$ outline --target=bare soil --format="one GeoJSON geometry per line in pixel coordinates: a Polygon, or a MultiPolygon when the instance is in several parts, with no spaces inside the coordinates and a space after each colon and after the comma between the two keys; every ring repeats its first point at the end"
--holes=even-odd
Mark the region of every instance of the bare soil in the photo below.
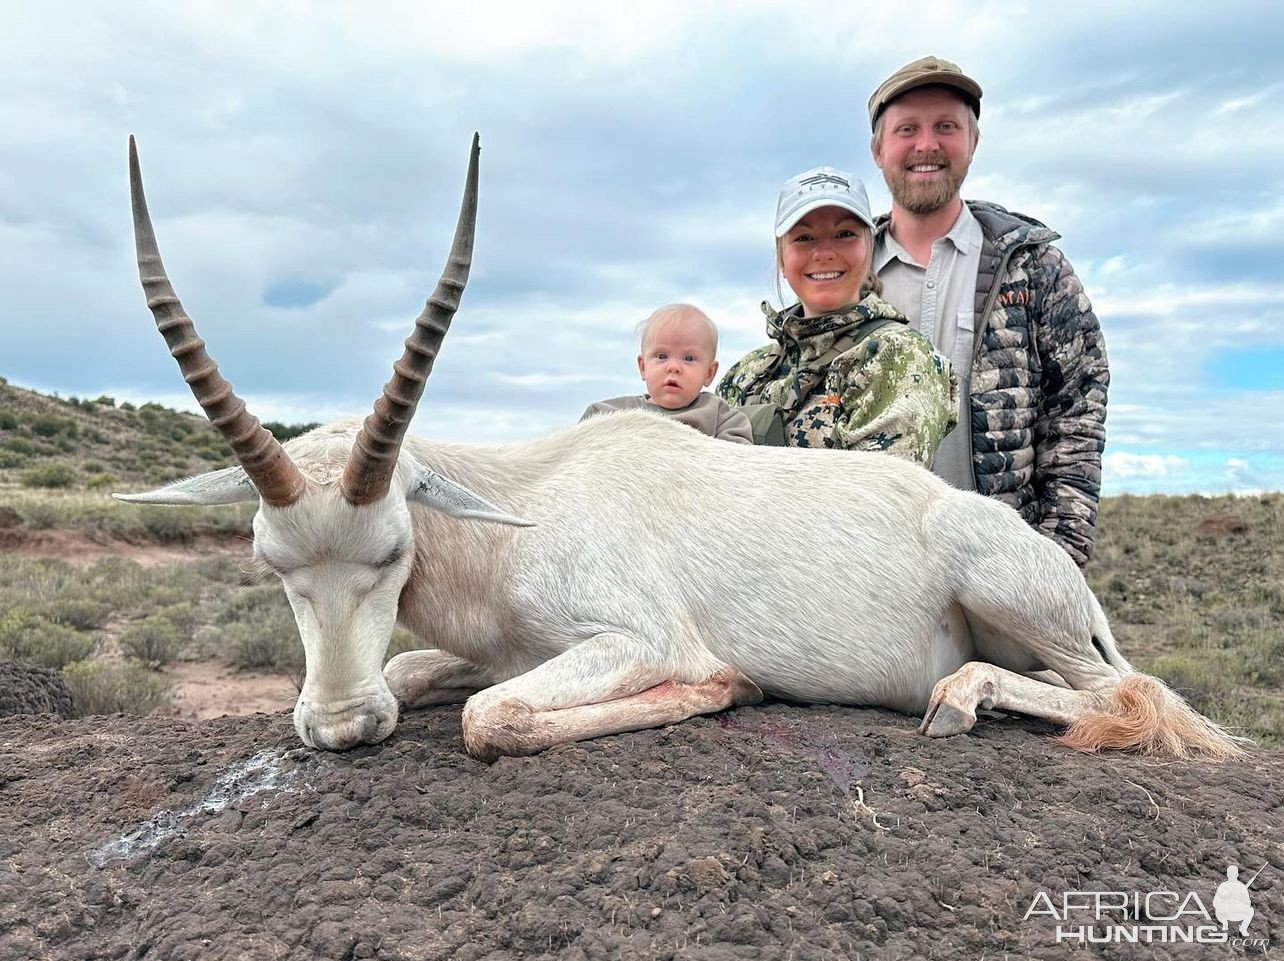
{"type": "Polygon", "coordinates": [[[108,557],[128,559],[147,567],[187,563],[202,555],[219,554],[248,555],[249,538],[241,534],[214,530],[194,531],[190,539],[182,543],[162,544],[143,534],[132,536],[124,533],[81,528],[56,528],[39,530],[22,527],[0,528],[0,552],[56,559],[75,565],[88,565],[108,557]]]}
{"type": "Polygon", "coordinates": [[[170,707],[162,711],[164,715],[190,719],[206,719],[230,715],[244,715],[258,712],[271,713],[292,709],[297,696],[294,679],[283,673],[260,673],[240,670],[216,660],[173,663],[163,668],[161,673],[173,684],[170,707]]]}
{"type": "MultiPolygon", "coordinates": [[[[115,717],[65,721],[32,717],[0,719],[0,958],[27,959],[569,959],[1050,958],[1065,957],[1221,959],[1263,955],[1262,946],[1152,943],[1079,948],[1056,941],[1056,919],[1027,912],[1041,890],[1057,906],[1067,891],[1157,891],[1212,908],[1228,863],[1255,872],[1250,938],[1284,939],[1283,755],[1269,751],[1225,765],[1161,763],[1123,755],[1084,757],[1057,747],[1039,724],[1009,718],[983,721],[972,736],[936,742],[915,734],[915,721],[887,712],[773,703],[674,726],[561,747],[536,757],[481,764],[462,753],[457,707],[408,714],[388,742],[338,755],[301,749],[285,712],[201,721],[115,717]]],[[[1154,899],[1151,923],[1173,931],[1159,919],[1175,902],[1154,899]]]]}
{"type": "MultiPolygon", "coordinates": [[[[0,960],[161,959],[684,959],[1210,959],[1273,956],[1284,932],[1284,752],[1260,751],[1247,761],[1220,765],[1164,763],[1123,755],[1084,757],[1057,747],[1038,723],[1010,718],[984,721],[973,735],[941,742],[918,737],[915,720],[883,711],[767,704],[675,726],[562,747],[537,757],[482,764],[463,755],[456,707],[409,714],[384,744],[334,756],[301,749],[290,724],[291,678],[244,674],[207,662],[175,665],[176,718],[0,719],[0,960]],[[1249,943],[1202,916],[1231,863],[1253,882],[1249,943]],[[1097,936],[1150,930],[1150,937],[1227,936],[1228,942],[1081,945],[1056,933],[1090,925],[1097,936]],[[1047,913],[1077,892],[1120,892],[1137,899],[1128,916],[1078,909],[1062,922],[1047,913]]],[[[0,529],[0,547],[79,561],[112,554],[158,565],[192,560],[192,547],[123,542],[94,532],[13,530],[0,529]]],[[[1221,522],[1199,530],[1211,566],[1232,562],[1230,548],[1266,534],[1265,527],[1221,522]]],[[[201,549],[244,550],[234,537],[201,549]]],[[[1246,568],[1246,583],[1270,584],[1270,577],[1246,568]]],[[[1132,656],[1140,628],[1125,624],[1132,656]]]]}

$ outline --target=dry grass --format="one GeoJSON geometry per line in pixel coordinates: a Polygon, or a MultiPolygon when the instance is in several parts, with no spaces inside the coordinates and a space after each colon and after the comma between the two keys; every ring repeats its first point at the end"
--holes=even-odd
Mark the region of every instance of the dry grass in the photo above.
{"type": "Polygon", "coordinates": [[[1253,497],[1121,497],[1104,500],[1099,520],[1096,554],[1085,572],[1111,620],[1116,639],[1135,666],[1170,681],[1201,711],[1243,733],[1274,745],[1284,738],[1284,493],[1253,497]]]}

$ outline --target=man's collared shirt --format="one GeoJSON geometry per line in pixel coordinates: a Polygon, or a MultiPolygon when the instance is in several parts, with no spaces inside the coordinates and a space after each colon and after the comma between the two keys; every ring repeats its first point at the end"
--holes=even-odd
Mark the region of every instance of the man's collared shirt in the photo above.
{"type": "Polygon", "coordinates": [[[873,268],[884,284],[884,298],[908,317],[911,326],[928,338],[935,348],[951,361],[959,383],[960,402],[959,425],[943,439],[933,463],[933,471],[954,486],[968,491],[975,488],[971,462],[969,389],[973,348],[975,291],[983,241],[982,228],[965,203],[950,232],[933,243],[928,264],[920,265],[891,235],[890,229],[882,231],[874,251],[873,268]]]}

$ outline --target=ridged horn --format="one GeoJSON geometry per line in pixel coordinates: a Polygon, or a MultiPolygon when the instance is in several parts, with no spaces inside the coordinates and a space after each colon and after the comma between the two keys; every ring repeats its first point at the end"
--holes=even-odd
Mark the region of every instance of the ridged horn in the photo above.
{"type": "Polygon", "coordinates": [[[357,436],[341,482],[343,496],[354,505],[368,504],[381,498],[387,493],[403,439],[413,416],[439,349],[459,303],[470,270],[476,219],[479,137],[474,133],[465,189],[451,253],[439,282],[416,321],[414,330],[406,340],[404,354],[393,366],[393,374],[357,436]]]}
{"type": "Polygon", "coordinates": [[[140,279],[157,326],[200,406],[228,443],[265,503],[280,508],[294,503],[302,495],[306,481],[276,438],[249,412],[228,381],[222,377],[176,295],[163,267],[145,199],[135,141],[131,134],[129,141],[131,199],[140,279]]]}

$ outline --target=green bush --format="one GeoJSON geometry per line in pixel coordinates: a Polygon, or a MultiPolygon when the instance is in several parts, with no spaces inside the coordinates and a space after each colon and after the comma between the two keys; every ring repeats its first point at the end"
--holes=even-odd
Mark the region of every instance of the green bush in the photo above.
{"type": "Polygon", "coordinates": [[[0,614],[0,654],[21,661],[59,669],[72,662],[86,658],[93,651],[95,638],[54,622],[18,605],[0,614]]]}
{"type": "Polygon", "coordinates": [[[119,713],[147,715],[168,701],[170,688],[169,684],[145,665],[134,661],[115,662],[82,660],[68,665],[63,669],[63,676],[72,693],[76,710],[80,716],[119,713]]]}
{"type": "Polygon", "coordinates": [[[1284,686],[1284,636],[1265,636],[1251,649],[1245,665],[1250,680],[1257,685],[1277,690],[1284,686]]]}
{"type": "Polygon", "coordinates": [[[186,543],[192,540],[194,533],[194,524],[189,513],[184,510],[171,507],[144,507],[140,513],[141,524],[146,532],[155,540],[165,543],[186,543]]]}
{"type": "Polygon", "coordinates": [[[64,517],[64,513],[57,504],[51,503],[32,502],[22,505],[20,512],[27,526],[36,530],[51,529],[59,526],[64,517]]]}
{"type": "Polygon", "coordinates": [[[37,453],[37,446],[30,439],[20,436],[12,436],[4,440],[3,445],[4,448],[17,454],[30,455],[37,453]]]}
{"type": "Polygon", "coordinates": [[[289,617],[251,624],[233,624],[223,629],[220,643],[228,659],[238,668],[253,670],[275,670],[294,673],[302,670],[305,662],[304,652],[293,617],[289,617]]]}
{"type": "Polygon", "coordinates": [[[46,619],[80,631],[100,629],[105,625],[112,611],[111,605],[105,601],[84,597],[58,597],[47,602],[41,612],[46,619]]]}
{"type": "Polygon", "coordinates": [[[198,606],[191,601],[181,601],[176,603],[167,604],[156,611],[155,616],[167,619],[184,635],[189,637],[201,624],[203,620],[198,606]]]}
{"type": "Polygon", "coordinates": [[[244,588],[238,591],[225,602],[217,616],[217,623],[226,625],[271,619],[280,614],[293,617],[280,582],[273,581],[244,588]]]}
{"type": "Polygon", "coordinates": [[[254,582],[247,579],[249,575],[241,569],[241,563],[238,559],[224,555],[214,555],[193,561],[189,568],[195,577],[205,582],[238,586],[247,585],[254,582]]]}
{"type": "Polygon", "coordinates": [[[273,421],[264,422],[262,426],[271,432],[278,441],[283,442],[308,432],[320,426],[319,422],[289,425],[273,421]]]}
{"type": "Polygon", "coordinates": [[[303,650],[293,615],[279,583],[267,583],[240,589],[225,602],[216,619],[221,628],[220,644],[226,657],[240,669],[300,670],[304,662],[303,650]]]}
{"type": "Polygon", "coordinates": [[[33,433],[43,437],[54,437],[60,435],[68,437],[77,437],[78,431],[75,422],[65,418],[60,418],[47,415],[35,417],[29,424],[30,428],[33,433]]]}
{"type": "Polygon", "coordinates": [[[17,417],[13,413],[6,411],[0,411],[0,430],[14,430],[18,428],[20,422],[17,417]]]}
{"type": "Polygon", "coordinates": [[[7,450],[0,450],[0,469],[9,469],[21,467],[28,463],[28,456],[19,453],[7,450]]]}
{"type": "Polygon", "coordinates": [[[158,666],[170,663],[178,657],[190,636],[183,631],[181,627],[163,613],[156,613],[149,616],[127,628],[120,638],[121,647],[131,656],[145,663],[158,666]]]}
{"type": "Polygon", "coordinates": [[[22,471],[20,479],[23,486],[31,488],[63,488],[70,487],[76,479],[76,472],[70,465],[62,463],[52,463],[30,467],[22,471]]]}
{"type": "Polygon", "coordinates": [[[102,491],[113,490],[119,483],[118,478],[113,474],[108,472],[94,474],[84,485],[85,489],[95,491],[102,491]]]}

